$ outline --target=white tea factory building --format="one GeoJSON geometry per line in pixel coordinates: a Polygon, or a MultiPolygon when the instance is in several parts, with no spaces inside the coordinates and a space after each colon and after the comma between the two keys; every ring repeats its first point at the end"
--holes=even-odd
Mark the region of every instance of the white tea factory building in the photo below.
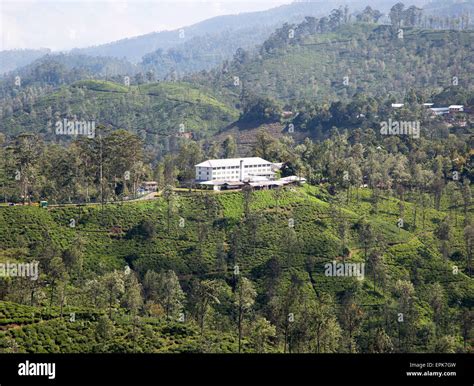
{"type": "Polygon", "coordinates": [[[298,182],[304,183],[306,179],[293,176],[289,179],[287,178],[279,180],[275,180],[276,175],[275,171],[281,168],[282,164],[275,164],[258,157],[245,157],[243,158],[215,159],[207,160],[199,164],[195,165],[195,179],[197,184],[204,188],[212,188],[213,190],[232,189],[237,189],[242,187],[243,185],[248,184],[256,188],[265,188],[281,186],[291,183],[298,182]]]}
{"type": "Polygon", "coordinates": [[[208,160],[196,165],[196,180],[199,181],[221,180],[236,181],[242,181],[250,177],[259,176],[271,177],[275,174],[272,170],[272,163],[259,157],[249,157],[247,158],[241,158],[219,159],[208,160]]]}

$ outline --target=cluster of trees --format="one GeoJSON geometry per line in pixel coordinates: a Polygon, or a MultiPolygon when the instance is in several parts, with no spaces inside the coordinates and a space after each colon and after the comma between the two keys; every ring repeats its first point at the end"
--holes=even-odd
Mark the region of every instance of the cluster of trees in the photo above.
{"type": "MultiPolygon", "coordinates": [[[[403,40],[394,28],[384,25],[377,26],[366,24],[346,25],[343,11],[335,13],[329,28],[337,34],[336,38],[321,31],[325,20],[308,17],[298,25],[285,24],[265,41],[257,54],[239,49],[230,63],[226,62],[220,67],[207,73],[201,73],[186,77],[191,81],[212,86],[215,94],[241,108],[245,104],[241,98],[250,92],[263,98],[274,98],[284,103],[306,99],[323,103],[336,100],[349,101],[362,93],[377,99],[385,99],[389,94],[399,103],[411,86],[429,95],[451,86],[468,89],[470,66],[464,59],[469,52],[471,35],[455,31],[443,31],[441,40],[439,33],[410,28],[403,32],[403,40]],[[350,39],[346,36],[350,30],[350,39]]],[[[404,10],[399,16],[401,20],[408,17],[404,10]]]]}
{"type": "Polygon", "coordinates": [[[312,183],[328,182],[331,186],[330,190],[347,190],[348,194],[365,184],[373,190],[373,203],[375,211],[381,191],[388,192],[404,200],[413,200],[418,204],[425,200],[424,209],[429,201],[438,210],[444,195],[450,200],[450,208],[462,207],[467,215],[471,198],[470,182],[473,177],[469,144],[451,134],[446,139],[434,141],[424,140],[417,143],[394,136],[379,140],[372,129],[364,130],[356,129],[350,132],[339,132],[335,129],[329,138],[321,142],[314,142],[307,138],[302,144],[295,144],[291,137],[276,139],[263,130],[257,136],[253,153],[266,159],[285,163],[284,173],[304,176],[312,183]]]}
{"type": "Polygon", "coordinates": [[[385,99],[378,99],[365,94],[358,94],[349,102],[316,103],[307,99],[303,99],[293,104],[285,105],[286,109],[296,112],[291,122],[296,130],[309,131],[312,137],[318,139],[325,139],[332,128],[347,129],[354,129],[359,128],[365,130],[372,128],[376,133],[380,127],[380,123],[390,118],[394,121],[418,121],[423,129],[423,135],[431,139],[436,138],[444,138],[448,136],[450,126],[456,127],[463,122],[469,122],[469,116],[461,113],[457,116],[452,116],[450,121],[442,117],[433,117],[432,112],[424,105],[425,101],[432,100],[438,104],[444,106],[450,105],[453,100],[465,105],[471,105],[474,101],[472,93],[452,88],[445,89],[442,93],[433,95],[425,90],[416,90],[412,88],[407,91],[403,99],[397,99],[392,96],[385,99]],[[394,109],[391,104],[401,102],[405,104],[401,109],[394,109]]]}
{"type": "Polygon", "coordinates": [[[449,16],[427,15],[423,15],[423,10],[413,5],[405,9],[405,5],[399,2],[392,7],[389,13],[391,23],[394,28],[409,27],[421,27],[435,29],[454,29],[465,30],[469,28],[471,20],[469,12],[464,13],[459,16],[449,16]]]}
{"type": "MultiPolygon", "coordinates": [[[[46,296],[50,297],[50,305],[60,305],[59,317],[64,317],[63,308],[67,291],[68,305],[87,307],[103,312],[95,331],[100,340],[107,339],[112,346],[116,319],[121,317],[124,311],[129,315],[133,323],[138,323],[141,317],[160,319],[171,322],[180,322],[197,326],[202,339],[200,350],[207,351],[206,337],[218,331],[235,336],[238,352],[344,352],[354,352],[354,333],[360,326],[360,317],[352,328],[350,337],[342,333],[341,325],[347,325],[352,313],[361,314],[360,308],[341,310],[339,323],[335,310],[334,299],[326,293],[319,299],[311,298],[302,281],[295,276],[289,288],[279,288],[267,306],[266,317],[256,312],[257,291],[254,282],[244,277],[235,277],[231,285],[223,279],[192,279],[187,285],[187,293],[183,290],[177,275],[171,270],[160,272],[149,271],[141,278],[132,270],[114,271],[86,281],[75,273],[76,279],[71,281],[70,268],[65,266],[61,258],[55,257],[45,270],[46,274],[38,283],[21,282],[21,287],[15,282],[0,285],[7,300],[34,306],[43,301],[46,296]]],[[[394,347],[386,345],[387,352],[394,347]]]]}
{"type": "Polygon", "coordinates": [[[379,20],[383,15],[379,10],[373,9],[369,6],[367,6],[362,12],[357,15],[356,16],[356,20],[360,22],[377,23],[379,20]]]}
{"type": "MultiPolygon", "coordinates": [[[[229,136],[221,143],[210,140],[197,141],[184,139],[175,140],[164,154],[150,152],[144,158],[144,151],[148,148],[138,136],[122,130],[111,132],[99,125],[94,138],[80,137],[67,146],[43,143],[39,135],[24,134],[10,140],[2,138],[0,177],[3,201],[36,201],[45,197],[55,202],[87,202],[116,200],[126,196],[134,196],[142,180],[157,180],[160,186],[191,183],[195,175],[194,165],[206,159],[239,157],[235,138],[229,136]]],[[[367,158],[370,152],[378,156],[386,153],[398,157],[405,157],[401,164],[412,164],[408,158],[414,156],[413,149],[420,151],[423,156],[418,163],[428,170],[433,170],[436,161],[443,163],[443,179],[446,183],[455,171],[461,178],[472,178],[471,171],[468,166],[470,141],[466,137],[449,134],[449,127],[442,118],[433,119],[428,109],[421,104],[430,98],[427,93],[410,89],[403,100],[407,106],[394,110],[390,104],[396,101],[393,97],[382,100],[360,94],[349,103],[335,102],[329,104],[320,104],[305,100],[286,105],[285,109],[292,111],[293,118],[284,124],[293,132],[279,142],[265,134],[257,136],[253,153],[266,159],[287,163],[288,172],[303,174],[315,183],[336,177],[335,169],[339,163],[360,167],[362,178],[356,178],[360,184],[367,183],[370,177],[363,165],[346,156],[353,151],[349,149],[341,150],[339,158],[327,163],[327,168],[321,164],[329,156],[317,154],[308,159],[309,150],[304,148],[309,142],[296,146],[292,139],[293,135],[305,134],[319,140],[335,141],[334,133],[346,131],[344,146],[357,145],[362,148],[357,151],[367,158]],[[408,136],[380,136],[380,123],[389,119],[396,121],[420,121],[422,139],[418,141],[408,136]],[[433,148],[439,149],[434,160],[433,148]],[[383,151],[377,151],[377,146],[382,146],[383,151]]],[[[282,108],[280,103],[270,98],[260,98],[244,91],[242,95],[243,111],[239,120],[255,125],[281,121],[282,108]]],[[[449,104],[452,97],[462,102],[472,103],[469,93],[445,92],[437,100],[449,104]]],[[[325,142],[312,144],[309,148],[330,148],[325,142]]],[[[350,167],[340,167],[338,178],[342,178],[342,172],[350,167]]],[[[391,182],[385,182],[383,186],[390,186],[391,182]]]]}
{"type": "Polygon", "coordinates": [[[405,5],[402,3],[396,3],[391,9],[389,15],[391,22],[393,27],[398,28],[405,26],[413,27],[421,25],[422,15],[422,9],[412,6],[404,10],[405,5]]]}
{"type": "MultiPolygon", "coordinates": [[[[336,31],[340,26],[350,23],[354,15],[349,12],[349,7],[341,7],[332,10],[329,15],[318,19],[311,16],[307,16],[304,21],[297,25],[285,23],[282,27],[278,28],[261,46],[260,53],[265,54],[271,53],[278,49],[290,44],[297,44],[303,42],[305,37],[310,35],[321,34],[336,31]]],[[[458,17],[423,16],[423,10],[415,6],[405,7],[404,3],[397,3],[391,9],[389,13],[390,23],[394,28],[409,27],[422,27],[436,29],[459,29],[463,30],[469,28],[470,18],[468,13],[464,14],[458,17]]],[[[355,22],[378,23],[384,14],[378,10],[368,6],[363,11],[355,15],[355,22]]]]}
{"type": "Polygon", "coordinates": [[[198,141],[181,139],[174,144],[176,150],[170,151],[157,160],[145,155],[145,147],[142,140],[137,136],[124,130],[111,131],[102,126],[97,126],[95,138],[80,137],[66,145],[51,144],[42,140],[41,136],[34,134],[22,134],[9,140],[0,135],[0,191],[2,202],[15,202],[30,203],[48,199],[51,203],[70,203],[107,202],[135,198],[142,181],[156,180],[160,189],[170,186],[191,185],[195,177],[195,165],[206,159],[229,158],[237,156],[237,144],[234,137],[228,136],[222,143],[211,141],[198,141]]]}
{"type": "Polygon", "coordinates": [[[281,118],[282,110],[278,102],[270,98],[265,98],[252,95],[241,95],[242,105],[243,110],[240,117],[240,121],[245,122],[252,122],[253,124],[264,123],[279,122],[281,118]]]}
{"type": "Polygon", "coordinates": [[[338,27],[349,22],[350,16],[348,6],[332,10],[328,17],[325,16],[319,19],[311,16],[307,16],[304,21],[297,25],[286,23],[275,31],[261,46],[260,53],[262,55],[274,53],[278,49],[284,48],[285,46],[297,44],[303,42],[305,37],[316,34],[324,34],[329,32],[336,31],[338,27]]]}
{"type": "Polygon", "coordinates": [[[2,135],[0,178],[2,189],[2,202],[12,201],[28,203],[47,198],[53,202],[102,202],[136,194],[139,184],[150,171],[143,161],[143,145],[138,137],[123,130],[107,133],[104,127],[98,126],[95,138],[80,137],[69,146],[44,143],[37,134],[22,134],[6,143],[2,135]]]}

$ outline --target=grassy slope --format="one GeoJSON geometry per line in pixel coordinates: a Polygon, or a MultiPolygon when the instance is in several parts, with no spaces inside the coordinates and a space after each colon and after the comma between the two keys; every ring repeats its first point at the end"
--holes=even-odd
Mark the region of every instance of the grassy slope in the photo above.
{"type": "MultiPolygon", "coordinates": [[[[212,194],[217,204],[217,216],[213,218],[211,208],[200,195],[180,195],[176,197],[170,230],[167,230],[166,204],[162,198],[151,202],[129,203],[119,206],[107,205],[102,213],[99,206],[40,209],[31,207],[0,208],[0,246],[3,251],[0,257],[4,260],[25,250],[32,241],[41,240],[46,229],[53,244],[61,250],[72,244],[78,234],[85,242],[85,272],[103,273],[112,269],[122,269],[127,259],[138,272],[170,268],[176,271],[183,283],[195,275],[202,278],[223,277],[231,278],[231,266],[226,273],[217,271],[215,257],[218,242],[224,241],[228,251],[231,231],[236,229],[243,215],[243,196],[239,193],[212,194]],[[153,220],[157,225],[157,237],[152,240],[111,236],[108,231],[113,225],[121,225],[126,232],[143,219],[153,220]],[[199,227],[206,223],[205,237],[201,238],[203,247],[199,249],[199,227]],[[74,230],[68,227],[70,217],[76,219],[77,226],[74,230]],[[178,224],[180,218],[185,218],[185,226],[181,229],[178,224]],[[222,226],[224,218],[227,225],[222,226]]],[[[277,257],[283,269],[282,280],[289,280],[290,275],[295,274],[305,281],[309,294],[329,291],[338,297],[355,284],[353,278],[333,278],[324,276],[323,264],[339,257],[341,252],[337,229],[325,191],[316,187],[307,186],[283,193],[276,204],[274,191],[255,191],[251,205],[251,213],[257,213],[257,231],[253,234],[244,227],[239,232],[239,251],[237,259],[241,272],[255,282],[260,291],[265,264],[271,257],[277,257]],[[315,263],[312,273],[314,281],[311,285],[306,266],[307,256],[313,256],[315,263]],[[289,228],[288,223],[291,218],[294,222],[294,229],[289,228]]],[[[436,224],[446,215],[433,209],[427,211],[425,228],[421,230],[421,219],[415,231],[407,219],[409,232],[396,227],[398,200],[391,198],[382,199],[377,214],[370,214],[369,192],[361,189],[359,201],[353,200],[347,205],[343,196],[339,205],[342,214],[348,218],[350,232],[348,241],[351,252],[350,261],[363,261],[363,253],[353,226],[363,215],[372,225],[377,235],[382,235],[388,247],[384,257],[390,283],[394,283],[398,279],[412,279],[418,292],[436,281],[440,281],[447,293],[449,306],[472,305],[474,287],[463,271],[464,261],[445,261],[440,255],[438,242],[433,235],[436,224]],[[461,272],[457,275],[452,274],[452,264],[458,264],[461,272]]],[[[374,292],[371,275],[366,274],[362,287],[361,304],[383,304],[394,300],[389,290],[384,292],[378,286],[374,292]]],[[[451,245],[451,252],[463,251],[461,230],[462,218],[460,214],[451,245]]],[[[421,315],[428,320],[432,315],[427,300],[419,297],[417,304],[421,315]]],[[[7,319],[25,317],[24,306],[18,306],[20,310],[3,317],[7,319]]],[[[73,328],[58,320],[56,315],[54,321],[63,332],[73,328]]],[[[412,218],[412,204],[405,203],[406,219],[412,218]]],[[[53,349],[82,351],[80,345],[53,349]]],[[[31,331],[35,324],[28,323],[19,330],[31,331]]],[[[121,333],[126,334],[127,326],[126,322],[121,333]]],[[[150,343],[149,350],[158,350],[150,343]]]]}
{"type": "Polygon", "coordinates": [[[11,117],[5,118],[2,122],[2,131],[13,134],[23,131],[41,132],[51,139],[54,135],[55,114],[62,118],[76,115],[78,119],[95,120],[96,125],[101,124],[110,125],[116,128],[124,128],[134,132],[144,132],[153,137],[147,139],[149,143],[154,141],[153,134],[170,135],[177,134],[181,124],[185,124],[185,130],[196,132],[202,135],[213,132],[235,120],[238,116],[237,111],[219,101],[204,87],[194,86],[188,83],[161,83],[127,87],[123,85],[107,81],[85,80],[77,82],[69,87],[63,87],[35,101],[31,107],[35,112],[35,116],[20,109],[11,117]],[[51,106],[51,117],[46,111],[51,106]]]}

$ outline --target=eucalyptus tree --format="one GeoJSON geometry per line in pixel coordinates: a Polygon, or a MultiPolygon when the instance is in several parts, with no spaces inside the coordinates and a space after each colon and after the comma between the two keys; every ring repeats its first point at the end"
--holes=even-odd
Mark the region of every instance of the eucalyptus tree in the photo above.
{"type": "Polygon", "coordinates": [[[248,313],[249,313],[253,306],[254,305],[257,294],[253,284],[249,279],[243,277],[239,278],[234,294],[234,304],[236,308],[237,317],[238,339],[238,352],[240,353],[242,350],[243,328],[244,322],[248,313]]]}

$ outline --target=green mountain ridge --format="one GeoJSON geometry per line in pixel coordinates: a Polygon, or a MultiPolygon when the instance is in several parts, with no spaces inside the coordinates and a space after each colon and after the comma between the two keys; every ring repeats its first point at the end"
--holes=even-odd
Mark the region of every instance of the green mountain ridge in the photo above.
{"type": "Polygon", "coordinates": [[[290,106],[304,99],[319,103],[327,103],[338,100],[347,101],[361,93],[378,98],[392,97],[394,101],[403,100],[409,88],[420,90],[428,96],[452,85],[454,76],[466,90],[472,90],[473,62],[469,60],[474,38],[474,31],[439,31],[414,28],[403,28],[403,38],[398,38],[390,27],[364,24],[341,25],[333,32],[315,33],[309,21],[296,26],[286,25],[273,34],[261,47],[258,55],[240,55],[225,70],[219,69],[211,72],[206,76],[195,75],[188,79],[212,84],[216,91],[223,90],[237,100],[250,93],[263,97],[273,97],[290,106]],[[239,78],[239,88],[233,85],[234,76],[239,78]],[[295,32],[295,38],[287,38],[292,28],[295,32]]]}
{"type": "MultiPolygon", "coordinates": [[[[118,128],[139,132],[149,145],[156,146],[157,140],[146,135],[171,135],[184,125],[186,131],[192,131],[198,136],[216,132],[226,127],[237,119],[248,101],[249,95],[274,98],[287,109],[298,110],[298,104],[303,101],[321,104],[328,104],[335,101],[348,101],[361,94],[380,100],[403,101],[409,89],[414,89],[424,95],[425,101],[430,101],[432,96],[452,86],[454,77],[467,95],[472,92],[472,76],[474,65],[468,59],[474,36],[473,31],[437,31],[406,28],[403,39],[396,38],[388,27],[365,24],[342,25],[334,32],[313,34],[308,21],[296,28],[302,32],[290,40],[286,37],[290,26],[281,28],[261,47],[259,55],[250,55],[241,50],[227,67],[186,77],[184,82],[164,82],[157,86],[153,83],[125,86],[123,77],[116,81],[82,80],[59,91],[36,92],[32,90],[19,90],[14,97],[5,96],[0,105],[2,119],[0,129],[8,136],[22,131],[41,132],[52,138],[48,123],[57,112],[63,117],[73,116],[118,128]]],[[[465,102],[457,100],[448,100],[449,104],[465,102]]]]}
{"type": "Polygon", "coordinates": [[[18,134],[26,129],[38,133],[42,133],[47,140],[62,140],[54,135],[54,122],[66,118],[71,119],[75,116],[78,120],[95,121],[96,126],[103,125],[116,129],[123,128],[140,135],[147,143],[157,145],[158,136],[170,136],[185,132],[191,132],[198,137],[217,131],[221,127],[235,120],[238,116],[237,110],[217,100],[205,87],[185,83],[162,83],[128,87],[124,85],[108,81],[83,80],[40,97],[29,106],[19,111],[13,111],[2,119],[0,130],[7,134],[18,134]]]}

